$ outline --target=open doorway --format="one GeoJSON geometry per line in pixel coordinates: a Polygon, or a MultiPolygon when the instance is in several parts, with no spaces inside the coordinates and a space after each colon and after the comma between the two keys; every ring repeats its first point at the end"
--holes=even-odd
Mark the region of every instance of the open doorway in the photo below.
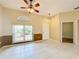
{"type": "Polygon", "coordinates": [[[62,25],[62,42],[69,43],[73,43],[73,22],[63,22],[62,25]]]}
{"type": "Polygon", "coordinates": [[[32,36],[33,38],[32,33],[32,26],[28,25],[13,25],[13,43],[19,43],[28,41],[32,41],[33,40],[32,36]]]}

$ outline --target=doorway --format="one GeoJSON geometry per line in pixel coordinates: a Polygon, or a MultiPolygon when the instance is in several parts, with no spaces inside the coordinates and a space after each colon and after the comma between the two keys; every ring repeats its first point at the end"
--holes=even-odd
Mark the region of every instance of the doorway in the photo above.
{"type": "Polygon", "coordinates": [[[62,42],[69,43],[73,43],[73,22],[63,22],[62,25],[62,42]]]}
{"type": "Polygon", "coordinates": [[[49,24],[48,23],[44,23],[43,26],[43,40],[49,39],[49,24]]]}
{"type": "Polygon", "coordinates": [[[32,41],[33,40],[32,37],[32,26],[28,25],[13,25],[13,43],[19,43],[28,41],[32,41]]]}

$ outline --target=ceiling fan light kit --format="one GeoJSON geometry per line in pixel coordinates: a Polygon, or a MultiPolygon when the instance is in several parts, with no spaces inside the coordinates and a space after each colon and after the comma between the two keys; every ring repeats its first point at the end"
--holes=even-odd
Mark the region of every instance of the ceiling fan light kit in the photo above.
{"type": "Polygon", "coordinates": [[[34,12],[35,11],[31,8],[29,8],[26,10],[30,13],[34,12]]]}

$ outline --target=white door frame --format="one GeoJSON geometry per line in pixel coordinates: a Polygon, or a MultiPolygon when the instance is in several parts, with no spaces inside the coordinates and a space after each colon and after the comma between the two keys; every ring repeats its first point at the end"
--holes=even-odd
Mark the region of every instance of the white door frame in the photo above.
{"type": "Polygon", "coordinates": [[[61,44],[62,42],[62,26],[64,22],[72,22],[73,24],[73,43],[76,44],[76,42],[75,39],[76,41],[75,36],[76,32],[75,31],[75,26],[76,26],[74,21],[61,21],[61,44]]]}

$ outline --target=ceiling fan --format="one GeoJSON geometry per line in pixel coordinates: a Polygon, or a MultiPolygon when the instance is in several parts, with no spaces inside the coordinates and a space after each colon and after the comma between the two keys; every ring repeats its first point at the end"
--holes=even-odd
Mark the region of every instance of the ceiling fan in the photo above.
{"type": "Polygon", "coordinates": [[[37,13],[39,13],[39,9],[38,9],[40,6],[39,2],[38,2],[34,4],[33,5],[33,0],[23,0],[27,6],[23,7],[19,7],[22,9],[25,9],[30,13],[34,11],[37,13]]]}

